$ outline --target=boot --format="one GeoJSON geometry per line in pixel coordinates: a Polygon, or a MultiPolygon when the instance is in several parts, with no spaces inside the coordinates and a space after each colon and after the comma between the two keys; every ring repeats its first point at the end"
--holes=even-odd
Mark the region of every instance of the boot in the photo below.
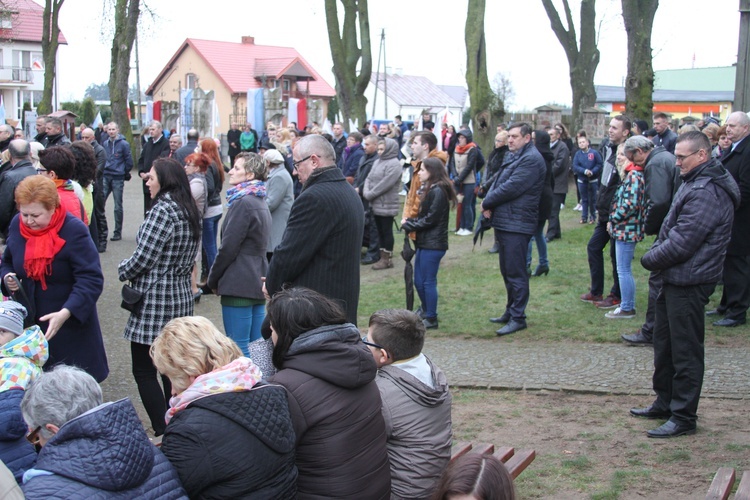
{"type": "Polygon", "coordinates": [[[374,264],[373,263],[372,269],[375,270],[389,269],[394,267],[392,260],[392,251],[388,251],[384,249],[380,249],[380,260],[374,264]]]}

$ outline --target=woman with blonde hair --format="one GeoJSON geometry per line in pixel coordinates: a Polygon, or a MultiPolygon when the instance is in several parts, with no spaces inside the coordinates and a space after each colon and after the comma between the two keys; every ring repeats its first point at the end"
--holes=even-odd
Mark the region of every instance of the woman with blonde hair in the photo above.
{"type": "Polygon", "coordinates": [[[222,333],[206,317],[178,317],[167,324],[149,350],[156,369],[171,380],[173,397],[166,415],[167,425],[161,449],[174,466],[190,498],[295,498],[297,475],[295,463],[295,437],[285,391],[282,387],[261,382],[262,374],[252,360],[243,356],[236,344],[222,333]]]}

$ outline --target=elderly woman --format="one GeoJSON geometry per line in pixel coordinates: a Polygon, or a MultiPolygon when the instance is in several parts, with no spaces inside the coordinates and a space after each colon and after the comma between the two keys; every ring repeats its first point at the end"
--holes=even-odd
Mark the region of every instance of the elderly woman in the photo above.
{"type": "Polygon", "coordinates": [[[163,392],[158,383],[156,371],[149,355],[149,348],[167,322],[176,317],[193,315],[194,304],[190,286],[190,279],[200,238],[201,218],[191,194],[188,180],[179,161],[169,158],[159,158],[153,162],[147,183],[152,200],[152,207],[139,229],[136,238],[136,249],[131,257],[121,262],[118,268],[120,282],[129,280],[132,287],[142,294],[142,300],[131,313],[123,336],[131,342],[132,370],[140,395],[156,436],[163,434],[165,428],[164,415],[171,390],[168,379],[162,376],[163,392]]]}
{"type": "MultiPolygon", "coordinates": [[[[103,289],[103,277],[97,250],[85,224],[63,209],[55,182],[41,175],[26,177],[16,188],[15,195],[20,213],[11,222],[8,232],[7,244],[0,267],[4,295],[8,295],[19,290],[15,278],[20,279],[26,295],[32,303],[25,304],[34,320],[46,333],[50,351],[47,368],[63,363],[79,366],[88,372],[98,381],[104,381],[109,372],[96,306],[103,289]]],[[[57,148],[69,154],[64,148],[57,148]]]]}
{"type": "Polygon", "coordinates": [[[390,468],[386,448],[386,435],[379,394],[375,379],[377,369],[372,353],[360,340],[361,335],[356,326],[347,322],[345,313],[337,303],[314,291],[300,287],[279,291],[268,303],[268,312],[274,345],[273,362],[279,371],[269,380],[286,388],[296,439],[296,462],[299,472],[297,485],[299,498],[358,498],[377,499],[390,497],[390,468]]]}
{"type": "Polygon", "coordinates": [[[272,221],[271,232],[267,249],[267,257],[270,262],[275,247],[281,242],[294,199],[294,187],[293,180],[284,166],[284,157],[276,150],[267,150],[263,156],[268,169],[267,192],[266,200],[270,211],[272,221]]]}
{"type": "Polygon", "coordinates": [[[260,155],[253,153],[239,153],[229,174],[229,182],[233,187],[227,191],[227,216],[222,226],[221,243],[216,259],[208,278],[208,286],[221,296],[222,314],[226,334],[236,342],[245,356],[249,356],[248,343],[259,338],[261,325],[265,316],[265,298],[263,293],[261,277],[265,277],[269,267],[266,255],[271,229],[271,215],[266,200],[266,184],[267,172],[265,162],[260,155]]]}
{"type": "Polygon", "coordinates": [[[237,345],[223,334],[207,319],[200,317],[177,318],[167,324],[152,346],[151,353],[157,369],[171,380],[173,396],[166,418],[168,422],[161,449],[175,467],[184,487],[191,498],[295,498],[297,474],[294,456],[295,438],[285,392],[282,387],[260,383],[262,374],[253,361],[243,356],[237,345]]]}
{"type": "MultiPolygon", "coordinates": [[[[206,173],[211,162],[207,155],[201,153],[194,153],[186,156],[184,169],[189,181],[191,193],[201,218],[203,218],[207,207],[208,197],[208,187],[206,177],[206,173]]],[[[196,254],[196,260],[191,277],[191,285],[194,301],[199,302],[203,291],[198,286],[198,276],[201,254],[201,244],[196,254]]]]}
{"type": "Polygon", "coordinates": [[[399,197],[401,186],[402,167],[398,159],[398,143],[392,139],[385,139],[378,144],[378,157],[375,161],[363,187],[363,197],[369,201],[378,232],[378,236],[381,247],[380,252],[380,258],[371,269],[380,270],[393,267],[392,258],[394,245],[393,228],[394,217],[399,213],[401,203],[399,197]]]}
{"type": "Polygon", "coordinates": [[[21,403],[21,410],[30,430],[29,441],[41,448],[35,467],[26,472],[23,491],[27,499],[58,498],[112,498],[177,499],[186,497],[176,472],[164,455],[150,441],[144,431],[135,409],[128,399],[102,405],[102,392],[95,379],[78,368],[62,365],[42,375],[26,392],[21,403]]]}

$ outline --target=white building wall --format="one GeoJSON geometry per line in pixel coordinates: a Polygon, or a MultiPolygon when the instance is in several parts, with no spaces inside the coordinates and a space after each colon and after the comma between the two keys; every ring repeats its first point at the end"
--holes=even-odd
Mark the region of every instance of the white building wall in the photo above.
{"type": "Polygon", "coordinates": [[[8,122],[20,121],[24,102],[30,102],[33,110],[41,99],[44,81],[44,67],[41,44],[28,42],[11,42],[0,44],[0,49],[2,53],[0,57],[0,93],[2,93],[6,119],[8,122]],[[25,69],[36,67],[39,69],[25,69]]]}

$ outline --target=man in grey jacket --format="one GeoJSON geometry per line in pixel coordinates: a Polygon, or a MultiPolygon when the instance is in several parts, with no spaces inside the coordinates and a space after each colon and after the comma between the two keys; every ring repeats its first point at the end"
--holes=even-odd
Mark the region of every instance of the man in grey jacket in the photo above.
{"type": "Polygon", "coordinates": [[[382,412],[386,428],[388,457],[390,462],[392,498],[427,498],[450,460],[452,436],[451,423],[451,407],[452,399],[444,373],[421,352],[424,343],[425,329],[421,319],[417,314],[407,310],[387,309],[375,312],[370,318],[368,334],[363,340],[370,349],[378,367],[376,381],[382,399],[382,412]]]}

